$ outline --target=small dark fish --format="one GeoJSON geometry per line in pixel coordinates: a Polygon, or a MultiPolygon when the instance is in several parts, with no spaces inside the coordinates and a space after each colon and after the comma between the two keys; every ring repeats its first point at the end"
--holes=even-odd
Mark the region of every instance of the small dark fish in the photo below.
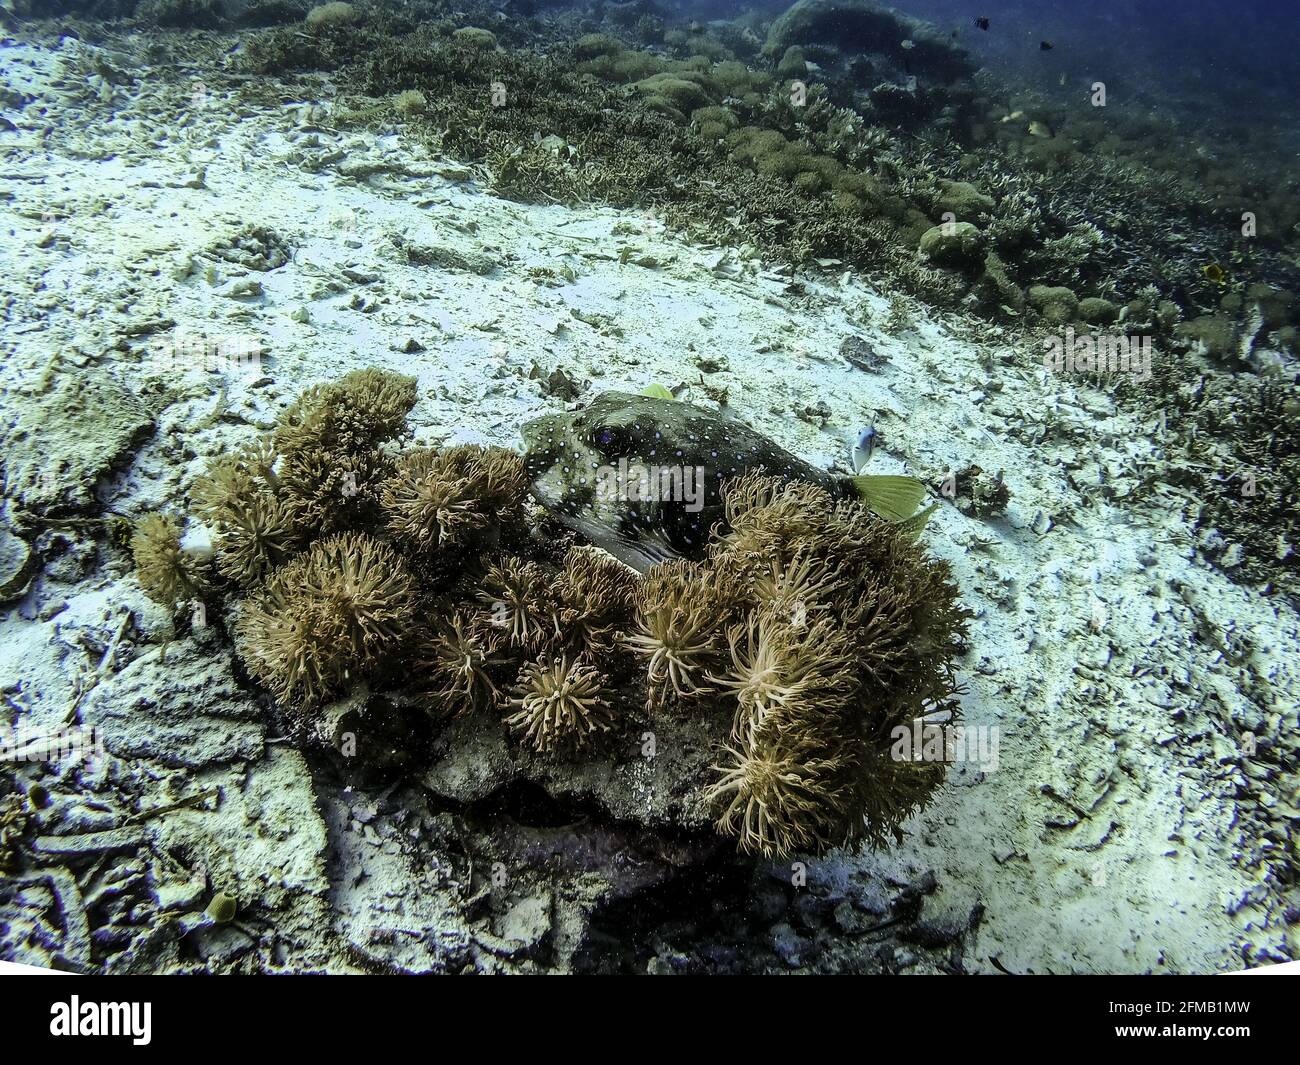
{"type": "Polygon", "coordinates": [[[526,468],[534,497],[560,522],[640,572],[672,557],[702,558],[712,526],[724,518],[721,483],[761,467],[770,475],[822,485],[839,498],[853,495],[852,484],[806,463],[749,427],[692,404],[650,396],[607,391],[594,399],[583,411],[543,416],[522,426],[526,468]]]}
{"type": "Polygon", "coordinates": [[[986,17],[978,17],[974,19],[974,25],[982,31],[988,31],[990,24],[990,20],[986,17]]]}
{"type": "Polygon", "coordinates": [[[1054,46],[1051,42],[1045,40],[1041,40],[1039,46],[1041,51],[1047,51],[1052,50],[1054,46]]]}

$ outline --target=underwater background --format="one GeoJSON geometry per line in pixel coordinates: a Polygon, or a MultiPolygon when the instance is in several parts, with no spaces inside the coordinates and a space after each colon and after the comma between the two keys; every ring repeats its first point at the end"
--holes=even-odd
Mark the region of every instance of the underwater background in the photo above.
{"type": "Polygon", "coordinates": [[[719,973],[1210,973],[1298,958],[1300,413],[1298,11],[1271,3],[730,3],[383,0],[4,0],[0,10],[0,456],[0,959],[86,972],[719,973]]]}

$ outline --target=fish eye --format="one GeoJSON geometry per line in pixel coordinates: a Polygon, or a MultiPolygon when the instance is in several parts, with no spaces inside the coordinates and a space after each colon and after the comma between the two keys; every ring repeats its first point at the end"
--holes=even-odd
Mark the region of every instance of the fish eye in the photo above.
{"type": "Polygon", "coordinates": [[[631,436],[624,427],[598,426],[591,430],[589,437],[590,444],[597,449],[608,452],[613,451],[627,452],[631,450],[631,436]]]}

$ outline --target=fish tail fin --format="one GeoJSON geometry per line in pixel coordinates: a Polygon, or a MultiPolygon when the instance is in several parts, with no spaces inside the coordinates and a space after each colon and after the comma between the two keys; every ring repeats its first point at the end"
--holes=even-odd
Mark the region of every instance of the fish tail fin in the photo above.
{"type": "Polygon", "coordinates": [[[870,510],[889,521],[902,522],[913,517],[918,507],[926,497],[926,486],[919,480],[912,477],[896,475],[858,475],[847,479],[870,510]]]}

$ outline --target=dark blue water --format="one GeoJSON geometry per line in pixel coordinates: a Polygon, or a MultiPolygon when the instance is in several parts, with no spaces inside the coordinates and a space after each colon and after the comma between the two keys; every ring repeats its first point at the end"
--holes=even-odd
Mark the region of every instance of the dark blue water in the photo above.
{"type": "MultiPolygon", "coordinates": [[[[1291,0],[1099,0],[1071,3],[1047,3],[1036,0],[903,0],[892,8],[933,23],[936,29],[954,38],[986,67],[1044,89],[1082,89],[1099,79],[1107,84],[1111,104],[1208,114],[1218,121],[1291,128],[1300,134],[1300,4],[1291,0]],[[990,28],[981,31],[974,20],[987,17],[990,28]],[[1039,47],[1044,40],[1053,44],[1049,51],[1039,47]]],[[[702,19],[723,17],[756,5],[700,0],[684,0],[678,9],[702,19]]],[[[776,15],[789,5],[779,2],[757,6],[776,15]]]]}

